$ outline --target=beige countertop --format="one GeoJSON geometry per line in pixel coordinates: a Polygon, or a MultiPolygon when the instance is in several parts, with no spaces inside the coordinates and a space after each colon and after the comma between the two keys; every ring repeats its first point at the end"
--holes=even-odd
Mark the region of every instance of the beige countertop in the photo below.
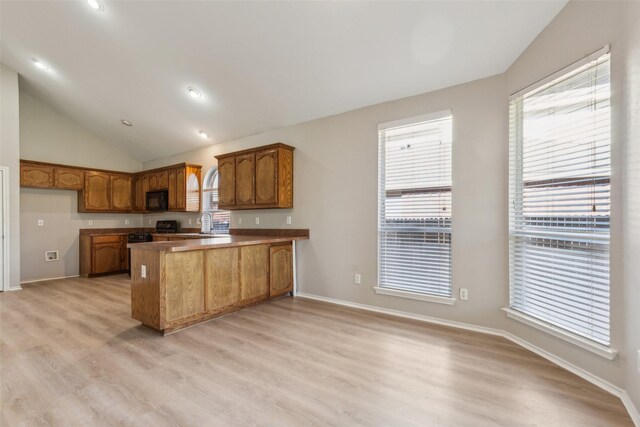
{"type": "MultiPolygon", "coordinates": [[[[154,242],[132,243],[128,244],[128,248],[135,250],[170,252],[178,252],[200,250],[239,246],[289,242],[295,240],[308,239],[308,236],[280,236],[218,235],[211,238],[193,239],[172,241],[154,242]]],[[[181,233],[176,233],[171,235],[179,237],[181,233]]],[[[198,233],[187,233],[193,235],[198,233]]]]}

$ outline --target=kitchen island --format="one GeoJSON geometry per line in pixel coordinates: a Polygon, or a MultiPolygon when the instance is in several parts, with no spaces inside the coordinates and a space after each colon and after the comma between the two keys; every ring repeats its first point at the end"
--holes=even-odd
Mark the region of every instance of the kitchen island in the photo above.
{"type": "Polygon", "coordinates": [[[141,322],[144,326],[160,333],[165,334],[256,304],[289,294],[293,294],[295,278],[295,240],[309,238],[305,236],[241,235],[217,236],[212,238],[128,244],[131,251],[131,299],[132,317],[141,322]]]}

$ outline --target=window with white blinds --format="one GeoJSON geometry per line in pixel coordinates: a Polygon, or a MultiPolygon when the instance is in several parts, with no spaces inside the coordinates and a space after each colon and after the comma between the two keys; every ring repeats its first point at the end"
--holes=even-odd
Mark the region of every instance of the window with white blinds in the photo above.
{"type": "Polygon", "coordinates": [[[451,184],[452,118],[449,111],[379,126],[379,186],[378,243],[379,257],[378,288],[430,295],[440,297],[451,297],[451,184]]]}
{"type": "Polygon", "coordinates": [[[203,189],[202,193],[203,199],[203,212],[211,212],[213,223],[209,225],[209,218],[205,216],[201,219],[204,223],[205,229],[209,229],[213,232],[218,233],[225,234],[229,232],[230,218],[230,211],[218,210],[218,173],[217,168],[211,168],[207,173],[203,182],[203,189]]]}
{"type": "Polygon", "coordinates": [[[510,102],[510,308],[594,342],[608,346],[610,342],[609,325],[610,309],[609,290],[610,190],[610,87],[609,56],[607,48],[551,77],[534,89],[524,91],[513,96],[510,102]]]}

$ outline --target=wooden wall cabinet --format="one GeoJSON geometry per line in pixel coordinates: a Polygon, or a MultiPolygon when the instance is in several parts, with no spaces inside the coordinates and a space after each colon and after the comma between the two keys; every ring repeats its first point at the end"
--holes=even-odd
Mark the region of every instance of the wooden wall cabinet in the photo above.
{"type": "Polygon", "coordinates": [[[272,208],[293,208],[293,147],[280,143],[270,145],[217,156],[219,177],[219,207],[226,210],[272,208]]]}
{"type": "Polygon", "coordinates": [[[107,212],[111,210],[111,177],[109,173],[92,171],[85,174],[84,190],[78,193],[79,197],[78,212],[107,212]]]}
{"type": "Polygon", "coordinates": [[[55,167],[54,170],[54,187],[58,189],[79,190],[83,190],[84,186],[84,171],[79,169],[59,167],[55,167]]]}
{"type": "Polygon", "coordinates": [[[99,236],[91,235],[81,235],[80,240],[80,275],[92,277],[91,276],[115,273],[119,273],[128,270],[127,236],[115,234],[114,235],[104,234],[99,236]]]}
{"type": "Polygon", "coordinates": [[[78,212],[111,212],[115,213],[138,212],[146,212],[146,192],[168,189],[168,210],[182,212],[199,212],[201,204],[200,195],[201,166],[184,163],[134,174],[130,173],[98,170],[24,160],[20,160],[20,179],[21,187],[78,190],[78,212]]]}
{"type": "Polygon", "coordinates": [[[84,187],[84,171],[81,169],[42,163],[26,161],[20,161],[20,185],[23,187],[57,189],[82,190],[84,187]]]}
{"type": "Polygon", "coordinates": [[[132,210],[132,190],[133,180],[130,175],[111,175],[110,180],[111,202],[111,210],[129,212],[132,210]]]}

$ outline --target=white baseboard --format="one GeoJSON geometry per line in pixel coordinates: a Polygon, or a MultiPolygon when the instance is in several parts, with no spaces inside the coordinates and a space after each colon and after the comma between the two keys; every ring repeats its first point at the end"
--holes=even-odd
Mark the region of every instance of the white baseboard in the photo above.
{"type": "Polygon", "coordinates": [[[493,335],[502,336],[504,331],[483,327],[465,323],[452,321],[426,316],[400,311],[362,304],[356,303],[304,293],[297,293],[296,297],[306,298],[359,309],[411,319],[446,326],[493,335]]]}
{"type": "Polygon", "coordinates": [[[567,370],[621,399],[630,416],[636,427],[640,427],[640,419],[637,409],[624,390],[597,376],[567,361],[520,338],[506,331],[478,326],[470,324],[452,321],[400,311],[388,309],[331,298],[305,293],[296,293],[296,297],[305,298],[368,311],[421,321],[433,324],[442,325],[497,336],[501,336],[567,370]]]}
{"type": "Polygon", "coordinates": [[[21,284],[25,284],[32,283],[47,281],[53,280],[57,280],[69,278],[79,277],[78,273],[77,275],[73,275],[65,276],[48,278],[38,279],[25,281],[21,281],[21,284]]]}
{"type": "Polygon", "coordinates": [[[629,414],[636,427],[640,427],[640,414],[638,410],[633,403],[630,398],[626,391],[623,391],[621,399],[629,414]]]}

